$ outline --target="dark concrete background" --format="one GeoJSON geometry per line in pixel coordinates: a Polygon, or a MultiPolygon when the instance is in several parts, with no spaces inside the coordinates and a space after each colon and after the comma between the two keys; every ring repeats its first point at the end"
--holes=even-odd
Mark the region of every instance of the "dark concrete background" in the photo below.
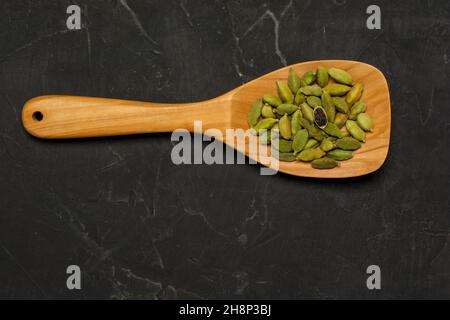
{"type": "Polygon", "coordinates": [[[450,86],[450,1],[265,1],[85,1],[3,0],[0,9],[0,298],[161,298],[346,299],[450,298],[450,229],[448,153],[450,86]],[[214,97],[276,68],[303,61],[334,58],[358,60],[373,64],[384,72],[390,84],[392,104],[392,140],[388,160],[381,170],[366,177],[335,181],[323,181],[291,177],[282,174],[272,177],[260,176],[258,166],[244,165],[222,166],[192,165],[174,166],[170,160],[170,134],[73,141],[41,141],[28,136],[21,126],[20,113],[25,100],[43,94],[87,95],[164,102],[196,101],[214,97]],[[377,292],[366,290],[366,268],[373,263],[382,266],[382,290],[377,292]],[[78,4],[83,8],[83,30],[66,30],[67,5],[78,4]],[[78,264],[82,270],[82,291],[68,291],[65,286],[67,265],[78,264]],[[376,3],[382,8],[382,31],[366,30],[366,7],[376,3]]]}

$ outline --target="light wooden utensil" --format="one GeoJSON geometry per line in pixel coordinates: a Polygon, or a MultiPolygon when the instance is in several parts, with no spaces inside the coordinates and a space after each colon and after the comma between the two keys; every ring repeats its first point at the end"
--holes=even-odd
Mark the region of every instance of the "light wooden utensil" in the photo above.
{"type": "MultiPolygon", "coordinates": [[[[170,132],[181,127],[194,133],[194,121],[202,121],[202,131],[212,128],[219,129],[225,138],[225,129],[236,128],[248,129],[247,114],[253,103],[265,93],[276,93],[275,80],[287,81],[290,66],[300,75],[309,70],[316,70],[318,66],[340,68],[349,72],[357,82],[362,82],[365,87],[362,99],[367,103],[367,113],[373,118],[375,125],[374,132],[367,134],[367,141],[351,160],[340,162],[340,167],[329,170],[315,170],[308,163],[294,162],[280,162],[279,171],[296,176],[326,178],[344,178],[364,175],[375,171],[381,167],[387,157],[390,139],[391,115],[389,90],[384,74],[374,67],[361,62],[337,60],[325,60],[301,63],[282,68],[243,85],[215,99],[196,103],[180,104],[164,104],[88,97],[66,96],[43,96],[32,99],[25,104],[22,114],[23,125],[31,135],[46,139],[61,139],[112,136],[161,132],[170,132]]],[[[235,148],[257,161],[258,156],[248,153],[248,145],[235,148]]]]}

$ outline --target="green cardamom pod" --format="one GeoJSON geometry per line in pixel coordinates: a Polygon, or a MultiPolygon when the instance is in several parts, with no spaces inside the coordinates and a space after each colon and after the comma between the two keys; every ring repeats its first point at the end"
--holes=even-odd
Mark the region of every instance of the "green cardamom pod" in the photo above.
{"type": "Polygon", "coordinates": [[[337,147],[336,146],[334,142],[334,139],[330,137],[325,139],[321,142],[320,147],[323,151],[327,152],[332,150],[337,147]]]}
{"type": "Polygon", "coordinates": [[[315,139],[319,141],[321,141],[326,138],[329,137],[324,132],[313,125],[311,125],[310,130],[309,132],[308,130],[309,135],[315,139]]]}
{"type": "Polygon", "coordinates": [[[306,101],[306,98],[304,94],[302,94],[300,90],[298,90],[295,96],[294,100],[294,104],[296,104],[298,106],[306,101]]]}
{"type": "Polygon", "coordinates": [[[300,78],[291,67],[289,71],[288,82],[288,86],[290,89],[292,93],[297,93],[301,85],[301,80],[300,78]]]}
{"type": "Polygon", "coordinates": [[[365,131],[372,132],[374,128],[374,124],[372,118],[366,113],[360,113],[357,117],[357,122],[360,127],[365,131]]]}
{"type": "Polygon", "coordinates": [[[293,162],[297,160],[296,156],[292,153],[278,153],[278,155],[274,154],[272,155],[276,158],[281,161],[288,162],[293,162]]]}
{"type": "Polygon", "coordinates": [[[317,159],[311,162],[311,166],[316,169],[332,169],[338,166],[338,162],[335,160],[327,157],[323,157],[325,158],[317,159]]]}
{"type": "Polygon", "coordinates": [[[326,91],[332,96],[343,96],[347,94],[351,89],[352,88],[346,85],[335,83],[330,83],[323,89],[326,91]]]}
{"type": "Polygon", "coordinates": [[[269,94],[265,94],[262,99],[263,99],[264,102],[274,107],[278,107],[282,102],[280,98],[274,95],[269,94]]]}
{"type": "Polygon", "coordinates": [[[336,149],[333,150],[328,152],[327,155],[329,157],[336,160],[341,161],[347,160],[352,158],[353,156],[353,152],[348,150],[336,149]]]}
{"type": "Polygon", "coordinates": [[[322,158],[326,153],[322,150],[320,148],[316,148],[312,149],[308,149],[304,150],[298,154],[297,159],[306,162],[310,162],[314,160],[322,158]]]}
{"type": "Polygon", "coordinates": [[[317,82],[319,86],[323,88],[327,85],[328,85],[329,79],[328,72],[326,68],[322,67],[318,67],[317,72],[317,82]]]}
{"type": "Polygon", "coordinates": [[[306,118],[302,117],[300,119],[299,117],[299,122],[302,127],[306,129],[311,126],[311,124],[306,118]]]}
{"type": "Polygon", "coordinates": [[[349,119],[354,120],[357,118],[358,114],[362,113],[366,111],[366,104],[362,101],[357,101],[350,110],[349,119]]]}
{"type": "Polygon", "coordinates": [[[272,128],[278,121],[278,119],[268,118],[266,118],[257,123],[254,127],[254,128],[258,134],[260,130],[266,130],[272,128]]]}
{"type": "Polygon", "coordinates": [[[348,114],[349,110],[349,107],[346,101],[345,102],[345,98],[339,97],[332,97],[333,101],[337,110],[338,111],[345,114],[348,114]]]}
{"type": "Polygon", "coordinates": [[[352,85],[353,83],[353,79],[351,75],[345,71],[341,69],[335,68],[330,68],[328,71],[329,74],[336,82],[348,85],[352,85]]]}
{"type": "Polygon", "coordinates": [[[340,130],[334,123],[328,122],[326,126],[325,126],[323,130],[329,135],[335,137],[340,138],[342,137],[342,133],[340,130]]]}
{"type": "Polygon", "coordinates": [[[314,96],[321,97],[322,93],[322,88],[316,84],[312,85],[305,86],[300,88],[300,92],[307,96],[314,96]]]}
{"type": "Polygon", "coordinates": [[[343,137],[345,138],[338,139],[335,143],[337,148],[343,149],[344,150],[348,150],[352,151],[357,150],[360,148],[361,148],[361,143],[357,140],[351,137],[343,137]]]}
{"type": "Polygon", "coordinates": [[[294,97],[291,91],[287,85],[280,81],[276,81],[277,88],[278,90],[278,94],[281,99],[284,103],[287,103],[292,104],[294,101],[294,97]]]}
{"type": "Polygon", "coordinates": [[[312,108],[314,108],[318,106],[322,106],[322,102],[320,98],[315,96],[309,96],[307,99],[307,101],[308,105],[312,108]]]}
{"type": "Polygon", "coordinates": [[[300,109],[304,118],[306,118],[310,123],[314,123],[314,114],[313,109],[306,103],[304,103],[300,105],[300,109]]]}
{"type": "Polygon", "coordinates": [[[305,129],[301,129],[303,130],[299,130],[295,135],[293,139],[292,147],[295,154],[296,154],[303,150],[305,147],[308,140],[308,131],[305,129]]]}
{"type": "Polygon", "coordinates": [[[279,105],[276,110],[279,115],[283,115],[287,114],[289,115],[293,113],[298,110],[299,110],[299,107],[293,104],[285,103],[280,105],[279,105]]]}
{"type": "Polygon", "coordinates": [[[302,117],[301,111],[299,110],[298,110],[292,115],[291,122],[291,129],[293,137],[301,128],[302,128],[300,122],[299,123],[299,118],[302,117]]]}
{"type": "Polygon", "coordinates": [[[276,118],[275,114],[274,114],[271,106],[267,104],[265,105],[264,105],[261,111],[261,115],[265,118],[276,118]]]}
{"type": "Polygon", "coordinates": [[[292,136],[291,126],[291,122],[288,116],[285,114],[279,121],[279,128],[281,137],[282,137],[287,140],[290,140],[292,136]]]}
{"type": "Polygon", "coordinates": [[[254,127],[258,122],[259,118],[260,118],[263,105],[263,104],[261,99],[258,99],[253,105],[247,115],[247,119],[249,127],[254,127]]]}
{"type": "Polygon", "coordinates": [[[329,93],[325,91],[323,91],[322,98],[321,97],[322,106],[324,109],[326,113],[328,120],[329,121],[333,122],[335,121],[336,111],[335,105],[333,100],[329,93]]]}
{"type": "Polygon", "coordinates": [[[317,140],[313,139],[308,139],[308,140],[303,149],[305,150],[308,149],[314,148],[318,146],[319,146],[319,142],[317,140]]]}
{"type": "Polygon", "coordinates": [[[348,120],[346,123],[346,127],[349,132],[351,136],[358,140],[362,142],[365,142],[365,133],[359,126],[356,122],[352,120],[348,120]]]}
{"type": "Polygon", "coordinates": [[[361,97],[363,92],[364,87],[363,84],[360,83],[356,83],[348,93],[346,97],[346,99],[347,103],[351,106],[359,100],[360,100],[361,97]]]}
{"type": "Polygon", "coordinates": [[[345,124],[348,119],[348,115],[344,113],[339,113],[341,112],[337,113],[335,119],[334,123],[339,127],[337,128],[342,128],[345,124]]]}
{"type": "Polygon", "coordinates": [[[312,84],[316,81],[316,74],[312,71],[307,71],[302,77],[303,82],[307,85],[311,85],[312,84]]]}
{"type": "Polygon", "coordinates": [[[293,142],[289,140],[281,139],[277,139],[273,141],[273,144],[272,144],[275,149],[279,150],[280,153],[287,153],[292,152],[293,148],[292,146],[293,142]]]}

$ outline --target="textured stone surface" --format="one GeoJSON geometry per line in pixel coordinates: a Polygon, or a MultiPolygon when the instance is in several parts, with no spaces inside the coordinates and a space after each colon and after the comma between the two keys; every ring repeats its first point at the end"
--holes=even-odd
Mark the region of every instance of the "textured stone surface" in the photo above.
{"type": "Polygon", "coordinates": [[[30,1],[5,0],[0,2],[0,298],[282,298],[290,299],[399,298],[450,298],[450,227],[448,158],[449,113],[450,5],[448,1],[377,1],[382,10],[382,31],[368,31],[365,26],[369,1],[141,1],[30,1]],[[196,101],[214,97],[281,66],[302,61],[333,58],[359,60],[375,65],[385,73],[390,85],[392,104],[392,144],[386,165],[377,173],[361,178],[336,181],[311,180],[286,176],[262,177],[256,165],[212,166],[174,166],[169,159],[172,146],[169,134],[75,141],[41,141],[28,136],[21,127],[20,114],[23,103],[31,97],[46,94],[87,95],[164,102],[196,101]],[[77,2],[83,10],[83,29],[69,32],[65,25],[67,5],[77,2]],[[78,264],[83,271],[82,291],[70,292],[65,287],[67,265],[78,264]],[[372,292],[366,289],[366,268],[373,263],[382,266],[382,291],[372,292]]]}

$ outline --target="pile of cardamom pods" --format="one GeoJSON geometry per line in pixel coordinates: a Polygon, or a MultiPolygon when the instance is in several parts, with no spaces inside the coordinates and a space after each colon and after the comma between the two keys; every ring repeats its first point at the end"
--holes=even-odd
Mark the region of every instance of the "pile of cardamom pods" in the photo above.
{"type": "Polygon", "coordinates": [[[374,127],[373,119],[366,113],[366,104],[361,99],[364,88],[362,83],[354,82],[352,76],[343,69],[318,67],[316,71],[308,71],[300,77],[290,68],[287,84],[276,80],[278,95],[266,94],[255,102],[248,114],[247,118],[249,126],[258,134],[261,143],[270,144],[279,151],[278,156],[280,161],[292,162],[297,161],[310,162],[313,168],[320,169],[331,169],[338,166],[338,161],[351,160],[354,151],[359,149],[366,138],[366,132],[372,132],[374,127]],[[276,129],[278,134],[273,134],[276,129]]]}

